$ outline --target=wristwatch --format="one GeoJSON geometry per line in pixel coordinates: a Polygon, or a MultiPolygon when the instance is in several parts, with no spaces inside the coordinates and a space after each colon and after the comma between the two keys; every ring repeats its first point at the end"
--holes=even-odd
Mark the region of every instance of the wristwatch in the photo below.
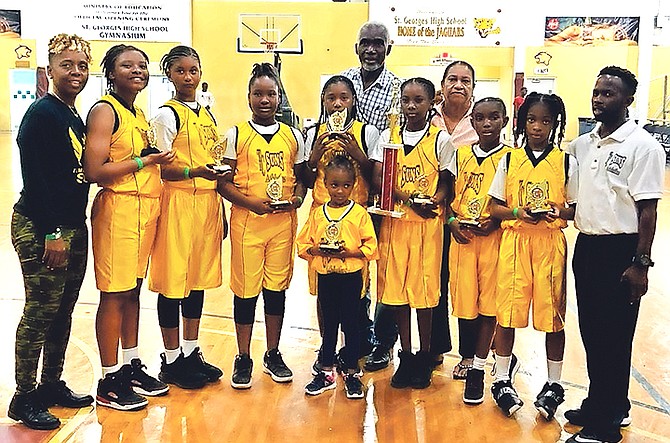
{"type": "Polygon", "coordinates": [[[655,263],[651,260],[650,255],[646,254],[638,254],[633,257],[632,263],[639,266],[646,267],[653,267],[655,263]]]}

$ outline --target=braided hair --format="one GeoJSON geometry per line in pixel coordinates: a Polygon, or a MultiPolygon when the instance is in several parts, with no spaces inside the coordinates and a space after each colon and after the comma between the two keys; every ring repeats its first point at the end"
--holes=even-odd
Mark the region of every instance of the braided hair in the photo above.
{"type": "Polygon", "coordinates": [[[357,103],[358,101],[353,82],[347,77],[340,75],[336,75],[329,78],[323,86],[320,97],[321,101],[320,112],[318,123],[324,123],[328,118],[324,103],[326,92],[330,86],[340,83],[344,83],[352,95],[353,101],[353,109],[350,114],[350,119],[355,119],[357,114],[357,103]]]}
{"type": "Polygon", "coordinates": [[[339,154],[334,156],[328,163],[325,168],[326,175],[329,171],[338,170],[336,169],[342,170],[348,173],[351,178],[355,180],[356,175],[354,166],[352,162],[346,155],[339,154]]]}
{"type": "Polygon", "coordinates": [[[474,111],[478,106],[479,105],[485,103],[497,103],[501,109],[503,118],[507,116],[507,111],[506,106],[504,102],[501,98],[497,97],[486,97],[481,99],[476,102],[475,103],[472,108],[472,112],[474,113],[474,111]]]}
{"type": "Polygon", "coordinates": [[[279,76],[279,74],[276,69],[272,64],[265,62],[261,63],[254,63],[252,70],[251,77],[248,84],[248,92],[251,93],[251,89],[253,84],[256,79],[263,77],[267,77],[274,81],[276,84],[280,94],[281,94],[281,82],[279,76]]]}
{"type": "MultiPolygon", "coordinates": [[[[412,84],[416,84],[421,86],[424,90],[428,96],[428,98],[431,102],[434,100],[436,91],[433,83],[429,80],[425,78],[421,77],[416,77],[408,79],[401,84],[401,94],[408,85],[412,84]]],[[[429,123],[433,117],[437,112],[432,106],[427,113],[426,119],[429,123]]]]}
{"type": "Polygon", "coordinates": [[[529,109],[537,103],[541,103],[547,106],[553,118],[553,126],[549,136],[549,142],[552,144],[556,143],[560,144],[564,136],[566,123],[566,112],[563,100],[557,94],[548,94],[532,92],[525,98],[524,103],[519,107],[517,115],[517,126],[515,132],[515,140],[521,136],[524,144],[527,140],[526,129],[526,123],[529,109]]]}
{"type": "Polygon", "coordinates": [[[149,57],[145,52],[135,46],[122,44],[118,44],[111,47],[106,53],[101,62],[102,71],[107,80],[108,90],[113,90],[114,83],[110,76],[114,69],[116,61],[121,54],[128,51],[136,51],[142,54],[147,64],[149,63],[149,57]]]}
{"type": "Polygon", "coordinates": [[[51,62],[52,57],[61,53],[66,50],[79,51],[83,53],[90,62],[91,58],[91,51],[89,42],[80,37],[75,34],[69,35],[70,34],[61,33],[51,38],[48,45],[48,58],[51,62]]]}
{"type": "Polygon", "coordinates": [[[166,54],[161,58],[160,65],[161,70],[167,77],[171,67],[175,62],[177,60],[182,57],[192,57],[198,62],[198,66],[200,69],[201,65],[200,58],[197,52],[193,48],[186,46],[181,45],[174,47],[166,54]]]}

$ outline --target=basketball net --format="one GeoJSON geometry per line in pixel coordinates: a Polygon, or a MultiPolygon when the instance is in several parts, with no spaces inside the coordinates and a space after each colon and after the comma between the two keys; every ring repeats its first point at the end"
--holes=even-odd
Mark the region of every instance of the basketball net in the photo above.
{"type": "Polygon", "coordinates": [[[275,50],[277,46],[277,44],[276,42],[268,41],[264,41],[263,44],[265,48],[265,53],[273,53],[275,50]]]}

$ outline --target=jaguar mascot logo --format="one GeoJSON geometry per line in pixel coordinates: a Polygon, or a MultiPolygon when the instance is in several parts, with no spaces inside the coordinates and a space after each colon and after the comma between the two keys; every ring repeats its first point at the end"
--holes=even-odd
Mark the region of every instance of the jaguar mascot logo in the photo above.
{"type": "Polygon", "coordinates": [[[474,18],[474,27],[476,31],[477,31],[481,38],[485,38],[489,35],[494,34],[500,34],[500,27],[495,27],[495,30],[493,27],[495,20],[494,18],[474,18]]]}

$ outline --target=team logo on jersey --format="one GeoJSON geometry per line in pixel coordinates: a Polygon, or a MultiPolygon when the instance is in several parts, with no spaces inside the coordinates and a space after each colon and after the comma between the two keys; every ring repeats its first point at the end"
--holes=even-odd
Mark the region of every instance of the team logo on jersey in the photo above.
{"type": "Polygon", "coordinates": [[[466,183],[465,190],[472,189],[475,194],[479,194],[481,190],[482,182],[483,184],[484,174],[482,173],[470,173],[466,179],[466,183]]]}
{"type": "Polygon", "coordinates": [[[617,175],[620,175],[622,169],[626,160],[626,157],[618,154],[612,151],[609,154],[608,158],[605,163],[605,166],[607,171],[617,175]]]}
{"type": "Polygon", "coordinates": [[[282,171],[286,170],[285,169],[284,160],[284,152],[281,151],[277,152],[266,151],[264,152],[259,149],[258,148],[257,153],[259,159],[259,163],[260,171],[264,176],[268,174],[272,168],[278,168],[282,171]]]}
{"type": "Polygon", "coordinates": [[[422,172],[421,164],[414,166],[402,166],[401,172],[401,187],[404,187],[408,183],[416,183],[421,177],[427,181],[425,176],[422,172]]]}

